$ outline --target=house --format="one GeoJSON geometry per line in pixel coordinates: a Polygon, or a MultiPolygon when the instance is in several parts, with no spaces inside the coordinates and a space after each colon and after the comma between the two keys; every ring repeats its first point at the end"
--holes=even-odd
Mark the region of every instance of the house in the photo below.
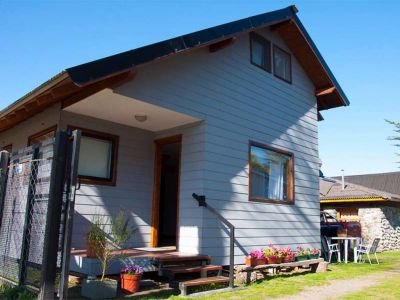
{"type": "Polygon", "coordinates": [[[342,221],[360,221],[362,230],[362,237],[366,243],[371,243],[375,237],[381,238],[381,242],[380,246],[381,250],[400,250],[400,172],[394,172],[390,173],[370,174],[364,175],[346,176],[343,187],[340,178],[326,179],[320,178],[320,188],[321,209],[328,211],[342,221]]]}
{"type": "Polygon", "coordinates": [[[284,246],[320,247],[318,124],[322,111],[348,105],[346,96],[296,14],[298,9],[290,7],[217,26],[69,68],[50,79],[0,112],[0,146],[15,149],[53,137],[56,130],[82,129],[82,137],[79,166],[80,188],[77,192],[76,199],[72,246],[77,249],[85,248],[85,237],[93,215],[114,215],[121,210],[125,211],[138,229],[131,243],[131,247],[176,247],[180,252],[212,255],[214,263],[227,265],[229,258],[229,237],[223,224],[194,200],[191,193],[205,195],[206,201],[235,226],[235,263],[242,263],[245,256],[253,249],[262,247],[269,243],[284,246]]]}

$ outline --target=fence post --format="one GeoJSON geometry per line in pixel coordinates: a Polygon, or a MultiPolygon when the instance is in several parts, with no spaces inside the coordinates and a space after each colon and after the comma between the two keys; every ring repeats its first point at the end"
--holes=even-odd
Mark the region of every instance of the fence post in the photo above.
{"type": "Polygon", "coordinates": [[[66,161],[66,148],[68,137],[67,133],[65,132],[58,131],[55,138],[53,158],[53,162],[50,181],[48,207],[47,211],[43,253],[40,290],[39,299],[42,300],[54,299],[54,295],[55,291],[54,287],[57,264],[61,215],[63,195],[65,169],[66,161]]]}
{"type": "Polygon", "coordinates": [[[62,300],[67,299],[68,289],[68,282],[70,261],[70,257],[72,234],[73,222],[75,199],[75,194],[77,183],[77,178],[79,158],[81,131],[75,129],[72,133],[72,144],[69,148],[68,159],[69,170],[67,170],[69,176],[68,180],[66,193],[67,201],[64,236],[62,262],[61,268],[62,268],[59,291],[59,299],[62,300]]]}
{"type": "Polygon", "coordinates": [[[0,226],[1,228],[3,212],[5,198],[6,194],[7,178],[8,174],[9,152],[5,151],[1,151],[0,154],[0,226]]]}
{"type": "Polygon", "coordinates": [[[20,258],[19,279],[18,285],[23,285],[25,281],[26,277],[26,267],[28,259],[30,238],[31,224],[31,212],[35,194],[35,185],[37,177],[37,168],[38,164],[37,160],[39,156],[39,147],[35,147],[33,150],[31,161],[32,159],[31,166],[29,176],[29,183],[25,209],[25,216],[23,232],[22,241],[21,254],[20,258]]]}

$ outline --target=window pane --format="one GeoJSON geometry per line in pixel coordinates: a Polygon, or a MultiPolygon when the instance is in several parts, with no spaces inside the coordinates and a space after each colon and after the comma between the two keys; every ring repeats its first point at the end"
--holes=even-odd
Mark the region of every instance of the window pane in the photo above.
{"type": "Polygon", "coordinates": [[[287,181],[288,172],[290,157],[291,156],[255,146],[251,146],[251,159],[250,163],[251,167],[250,182],[250,197],[255,198],[261,198],[279,200],[288,200],[287,181]]]}
{"type": "Polygon", "coordinates": [[[28,146],[43,142],[51,138],[54,138],[55,136],[56,130],[54,129],[43,133],[34,135],[28,138],[28,146]]]}
{"type": "Polygon", "coordinates": [[[84,136],[82,136],[81,140],[79,161],[78,172],[79,175],[110,179],[111,177],[112,146],[112,142],[107,140],[100,139],[84,136]]]}
{"type": "Polygon", "coordinates": [[[256,34],[251,34],[251,40],[250,38],[251,46],[251,62],[269,72],[271,72],[271,43],[266,39],[256,34]]]}
{"type": "Polygon", "coordinates": [[[252,62],[253,63],[261,67],[265,66],[264,65],[264,54],[263,45],[254,39],[251,39],[251,48],[252,52],[251,56],[252,62]]]}
{"type": "Polygon", "coordinates": [[[274,71],[275,75],[287,81],[291,81],[291,72],[290,67],[291,69],[291,65],[290,58],[291,60],[290,54],[287,53],[280,49],[276,47],[274,47],[274,71]]]}

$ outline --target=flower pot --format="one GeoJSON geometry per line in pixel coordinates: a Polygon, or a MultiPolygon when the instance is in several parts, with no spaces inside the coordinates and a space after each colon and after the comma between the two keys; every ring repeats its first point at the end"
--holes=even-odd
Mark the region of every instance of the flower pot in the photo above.
{"type": "Polygon", "coordinates": [[[86,256],[89,258],[97,258],[98,256],[102,256],[102,254],[104,246],[102,241],[96,240],[86,240],[86,256]]]}
{"type": "Polygon", "coordinates": [[[295,261],[303,261],[308,259],[308,256],[306,255],[299,255],[301,256],[296,256],[295,259],[295,261]]]}
{"type": "Polygon", "coordinates": [[[267,258],[268,264],[280,264],[282,262],[282,258],[276,257],[277,258],[273,257],[269,257],[267,258]]]}
{"type": "Polygon", "coordinates": [[[253,266],[253,260],[250,256],[246,256],[248,257],[245,257],[245,265],[248,266],[253,266]]]}
{"type": "Polygon", "coordinates": [[[141,274],[139,275],[121,274],[121,289],[125,292],[132,293],[132,294],[137,292],[139,290],[140,282],[142,276],[141,274]]]}
{"type": "Polygon", "coordinates": [[[258,265],[262,265],[266,264],[266,259],[264,258],[260,259],[253,259],[253,265],[256,266],[258,265]]]}
{"type": "Polygon", "coordinates": [[[93,299],[100,299],[115,298],[117,294],[118,280],[106,279],[102,281],[98,279],[87,279],[83,281],[81,289],[81,295],[88,298],[93,299]]]}
{"type": "Polygon", "coordinates": [[[308,257],[308,259],[318,259],[319,258],[319,254],[309,254],[308,257]]]}
{"type": "Polygon", "coordinates": [[[283,258],[282,262],[285,263],[289,263],[294,261],[294,256],[287,256],[283,258]]]}

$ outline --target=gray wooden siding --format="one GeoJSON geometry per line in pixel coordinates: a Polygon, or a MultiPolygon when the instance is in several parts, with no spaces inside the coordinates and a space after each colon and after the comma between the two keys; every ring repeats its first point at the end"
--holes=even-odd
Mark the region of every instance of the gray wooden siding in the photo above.
{"type": "Polygon", "coordinates": [[[60,128],[65,129],[69,125],[95,130],[102,132],[114,134],[119,136],[119,145],[117,169],[117,181],[116,186],[90,185],[82,184],[81,189],[77,192],[72,246],[78,248],[84,248],[85,235],[89,229],[90,223],[94,214],[109,216],[114,216],[121,210],[131,217],[132,223],[138,229],[130,242],[131,247],[147,247],[150,239],[151,209],[152,199],[154,159],[154,133],[147,131],[68,112],[61,112],[60,128]]]}
{"type": "MultiPolygon", "coordinates": [[[[263,247],[269,244],[319,247],[319,207],[317,106],[313,86],[296,60],[292,56],[293,84],[289,84],[250,64],[248,34],[242,34],[231,47],[211,54],[204,48],[139,67],[137,77],[132,81],[117,88],[115,92],[186,114],[204,120],[202,123],[163,132],[155,133],[63,112],[60,124],[63,128],[69,124],[120,135],[117,187],[95,186],[82,185],[77,201],[77,211],[80,217],[76,219],[74,246],[82,248],[84,236],[92,214],[99,210],[108,215],[122,208],[130,212],[140,230],[136,237],[135,246],[146,246],[149,240],[154,151],[153,139],[181,132],[183,139],[179,209],[180,235],[180,251],[197,252],[213,255],[215,263],[228,264],[229,243],[227,231],[214,217],[198,206],[191,196],[193,192],[206,195],[209,202],[236,226],[236,263],[242,263],[244,256],[253,249],[263,247]],[[248,143],[249,139],[293,152],[295,156],[295,205],[253,203],[248,201],[248,143]]],[[[7,145],[11,141],[19,145],[31,134],[38,132],[30,124],[40,127],[40,121],[50,122],[58,119],[59,114],[56,110],[52,113],[44,112],[16,127],[1,134],[1,142],[7,145]]],[[[283,49],[288,49],[277,35],[266,30],[260,32],[283,49]]]]}
{"type": "Polygon", "coordinates": [[[14,150],[27,146],[28,141],[28,137],[41,131],[48,128],[58,124],[60,116],[60,104],[58,103],[49,108],[44,111],[13,127],[1,133],[0,134],[0,147],[10,144],[12,144],[14,150]]]}
{"type": "MultiPolygon", "coordinates": [[[[293,84],[289,84],[250,64],[249,59],[249,39],[247,34],[242,34],[232,46],[215,53],[209,53],[205,48],[144,66],[138,69],[138,75],[132,82],[117,88],[116,92],[197,117],[204,120],[204,150],[197,176],[204,178],[202,190],[207,197],[208,201],[236,226],[237,232],[235,254],[237,263],[241,263],[245,255],[253,249],[265,246],[269,243],[285,246],[319,246],[319,193],[318,172],[319,168],[317,114],[317,106],[314,94],[314,87],[294,57],[292,57],[293,75],[293,84]],[[249,139],[293,152],[295,156],[295,205],[288,205],[253,203],[248,201],[248,143],[249,139]]],[[[229,250],[227,231],[206,211],[199,215],[198,208],[194,209],[192,200],[189,196],[196,189],[184,184],[186,179],[182,176],[181,189],[189,190],[185,196],[181,195],[180,206],[191,207],[184,214],[185,225],[201,226],[200,252],[213,255],[216,263],[227,263],[229,250]]],[[[259,32],[284,49],[289,50],[277,35],[267,30],[263,30],[259,32]]],[[[181,236],[180,245],[193,244],[192,235],[181,236]]]]}

